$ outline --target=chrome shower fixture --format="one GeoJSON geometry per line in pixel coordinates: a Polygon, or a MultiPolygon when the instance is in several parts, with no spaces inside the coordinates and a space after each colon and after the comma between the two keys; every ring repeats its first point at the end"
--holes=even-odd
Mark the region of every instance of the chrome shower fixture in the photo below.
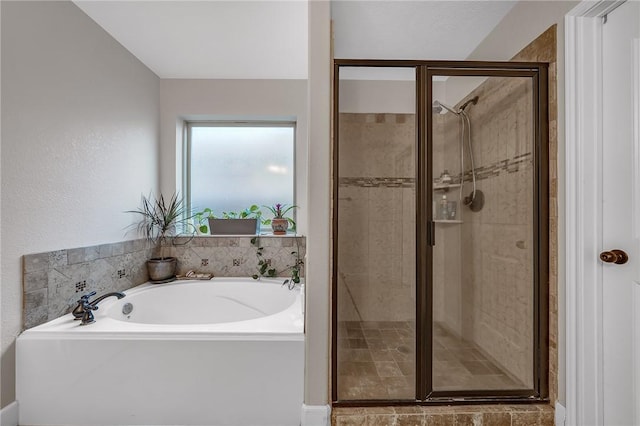
{"type": "Polygon", "coordinates": [[[459,107],[459,112],[461,112],[465,110],[469,104],[471,104],[476,105],[478,101],[479,97],[477,96],[474,97],[468,100],[459,107]]]}
{"type": "Polygon", "coordinates": [[[441,113],[443,109],[444,109],[457,115],[460,113],[456,111],[452,108],[444,104],[437,100],[434,100],[432,104],[433,113],[441,113]]]}
{"type": "Polygon", "coordinates": [[[468,206],[474,212],[481,210],[484,204],[484,196],[480,190],[476,188],[476,174],[471,142],[471,123],[468,115],[465,110],[471,104],[476,105],[479,99],[478,95],[466,101],[459,107],[457,111],[435,99],[432,104],[432,113],[436,114],[441,113],[443,109],[447,110],[460,118],[461,128],[461,138],[460,143],[461,155],[460,159],[461,163],[460,188],[460,197],[463,201],[464,205],[468,206]],[[472,190],[469,196],[463,198],[462,195],[464,184],[464,180],[462,172],[464,169],[464,149],[465,141],[467,142],[469,159],[470,161],[472,181],[472,190]],[[467,136],[465,139],[465,132],[467,136]]]}
{"type": "Polygon", "coordinates": [[[457,115],[461,114],[470,104],[476,105],[480,97],[476,96],[465,102],[459,107],[457,111],[447,105],[442,103],[438,100],[434,100],[432,104],[432,111],[434,114],[439,113],[444,109],[457,115]]]}

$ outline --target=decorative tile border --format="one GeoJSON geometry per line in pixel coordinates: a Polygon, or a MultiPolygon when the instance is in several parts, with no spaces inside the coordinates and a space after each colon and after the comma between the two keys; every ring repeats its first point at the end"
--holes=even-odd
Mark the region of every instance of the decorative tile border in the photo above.
{"type": "MultiPolygon", "coordinates": [[[[524,167],[528,167],[532,166],[532,153],[528,152],[514,157],[510,159],[499,160],[487,165],[476,168],[476,180],[478,181],[499,176],[502,172],[510,174],[520,171],[524,167]]],[[[411,188],[415,187],[415,178],[391,177],[341,177],[339,180],[340,187],[361,187],[366,188],[373,187],[378,188],[382,187],[387,188],[411,188]]],[[[470,182],[472,178],[471,170],[466,170],[463,178],[464,182],[470,182]]],[[[452,183],[457,184],[459,180],[458,176],[452,176],[452,183]]]]}
{"type": "Polygon", "coordinates": [[[413,188],[415,185],[415,178],[389,177],[343,177],[339,179],[339,185],[342,187],[367,187],[406,188],[413,188]]]}
{"type": "MultiPolygon", "coordinates": [[[[95,290],[99,294],[111,291],[123,291],[148,281],[146,262],[149,258],[158,255],[156,247],[148,247],[144,239],[94,246],[60,250],[23,256],[23,319],[24,329],[33,327],[61,316],[71,311],[81,295],[95,290]]],[[[178,274],[184,274],[189,270],[212,273],[216,276],[251,276],[258,273],[257,243],[263,248],[261,257],[270,263],[270,268],[275,268],[279,276],[285,277],[290,275],[291,267],[295,262],[294,252],[299,252],[300,259],[304,259],[306,252],[306,238],[302,236],[261,236],[252,244],[253,236],[224,237],[216,236],[178,237],[169,249],[170,255],[178,258],[178,274]]]]}
{"type": "MultiPolygon", "coordinates": [[[[528,153],[522,154],[509,159],[500,160],[488,165],[476,168],[476,180],[482,180],[498,176],[502,173],[509,173],[509,174],[517,172],[523,167],[532,166],[532,153],[528,153]]],[[[471,171],[469,170],[464,173],[464,181],[471,181],[471,171]]]]}

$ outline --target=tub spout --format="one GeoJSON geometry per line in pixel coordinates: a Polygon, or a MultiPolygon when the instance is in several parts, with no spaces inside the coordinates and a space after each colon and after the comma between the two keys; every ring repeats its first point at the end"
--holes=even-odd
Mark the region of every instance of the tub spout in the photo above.
{"type": "Polygon", "coordinates": [[[74,319],[82,321],[80,325],[86,325],[94,322],[95,320],[92,311],[98,309],[97,304],[108,297],[114,296],[120,299],[126,296],[125,294],[120,292],[113,292],[107,293],[89,302],[89,298],[95,295],[95,291],[82,296],[78,301],[78,305],[74,308],[72,312],[74,319]]]}
{"type": "Polygon", "coordinates": [[[109,297],[114,296],[120,299],[125,297],[125,294],[120,292],[111,292],[103,295],[97,298],[90,302],[89,302],[91,306],[95,306],[100,302],[105,299],[109,297]]]}

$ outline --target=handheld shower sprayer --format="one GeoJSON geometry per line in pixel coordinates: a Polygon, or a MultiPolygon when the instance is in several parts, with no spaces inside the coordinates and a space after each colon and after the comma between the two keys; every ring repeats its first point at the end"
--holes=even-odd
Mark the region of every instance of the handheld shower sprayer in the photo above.
{"type": "Polygon", "coordinates": [[[476,188],[476,176],[474,160],[471,144],[471,122],[465,110],[471,104],[476,105],[479,99],[478,95],[466,101],[456,110],[435,99],[432,104],[432,112],[435,114],[441,113],[443,109],[454,114],[460,118],[461,126],[461,138],[460,142],[461,152],[460,198],[463,203],[475,212],[479,211],[484,206],[484,196],[480,190],[476,188]],[[472,190],[469,196],[463,198],[462,194],[464,183],[463,175],[464,165],[464,155],[465,133],[467,133],[466,141],[468,146],[468,152],[471,169],[471,176],[472,190]]]}

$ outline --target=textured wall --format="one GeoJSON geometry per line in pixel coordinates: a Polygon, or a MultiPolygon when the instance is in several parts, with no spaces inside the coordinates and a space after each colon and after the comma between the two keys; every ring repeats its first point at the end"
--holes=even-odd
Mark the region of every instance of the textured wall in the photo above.
{"type": "Polygon", "coordinates": [[[14,341],[22,326],[22,279],[21,257],[26,254],[119,241],[125,239],[125,229],[132,221],[132,216],[122,213],[140,204],[140,195],[157,189],[159,82],[158,78],[71,2],[2,2],[2,208],[2,406],[14,400],[14,341]]]}

